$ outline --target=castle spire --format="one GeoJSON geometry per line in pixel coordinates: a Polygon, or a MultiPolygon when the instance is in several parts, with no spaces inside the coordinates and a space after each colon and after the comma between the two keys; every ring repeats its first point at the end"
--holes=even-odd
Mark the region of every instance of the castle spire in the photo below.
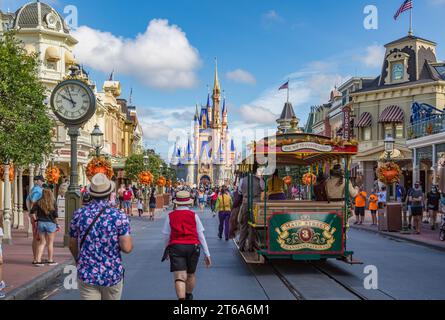
{"type": "Polygon", "coordinates": [[[214,85],[213,92],[221,92],[219,83],[218,72],[218,68],[217,59],[215,56],[215,68],[214,81],[214,85]]]}

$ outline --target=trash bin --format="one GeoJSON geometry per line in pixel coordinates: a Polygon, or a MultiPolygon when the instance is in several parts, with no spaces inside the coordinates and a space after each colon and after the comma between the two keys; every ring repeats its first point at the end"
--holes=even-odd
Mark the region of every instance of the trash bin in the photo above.
{"type": "Polygon", "coordinates": [[[388,203],[383,209],[379,209],[378,214],[378,230],[381,231],[397,232],[402,230],[402,203],[388,203]]]}

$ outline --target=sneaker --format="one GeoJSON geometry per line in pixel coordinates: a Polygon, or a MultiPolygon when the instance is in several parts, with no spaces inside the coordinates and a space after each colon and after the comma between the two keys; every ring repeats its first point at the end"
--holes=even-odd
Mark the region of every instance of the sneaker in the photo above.
{"type": "Polygon", "coordinates": [[[43,267],[46,265],[41,262],[37,262],[33,264],[35,265],[33,266],[38,267],[43,267]]]}
{"type": "Polygon", "coordinates": [[[0,299],[4,299],[6,296],[4,293],[0,292],[0,299]]]}
{"type": "Polygon", "coordinates": [[[6,288],[6,284],[5,281],[1,281],[0,284],[0,291],[6,288]]]}
{"type": "Polygon", "coordinates": [[[49,261],[46,263],[50,266],[56,266],[59,264],[57,262],[53,261],[49,261]]]}
{"type": "Polygon", "coordinates": [[[185,300],[193,300],[194,298],[193,294],[188,294],[187,292],[185,300]]]}

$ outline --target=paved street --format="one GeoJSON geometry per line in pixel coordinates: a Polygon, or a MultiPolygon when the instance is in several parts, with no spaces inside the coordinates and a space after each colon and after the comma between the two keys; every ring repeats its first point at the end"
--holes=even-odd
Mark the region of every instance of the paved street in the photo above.
{"type": "MultiPolygon", "coordinates": [[[[201,217],[205,226],[210,249],[213,257],[214,265],[211,269],[206,269],[201,263],[198,272],[198,283],[195,293],[196,299],[214,299],[257,300],[276,299],[284,300],[300,298],[309,300],[316,299],[388,299],[445,299],[445,280],[442,275],[445,258],[443,252],[399,240],[395,240],[365,231],[351,230],[349,248],[356,252],[355,258],[363,261],[364,265],[351,266],[338,261],[332,261],[322,264],[301,263],[285,261],[264,265],[246,265],[238,253],[233,243],[221,241],[216,237],[217,229],[217,220],[207,211],[201,217]],[[378,270],[378,290],[364,290],[363,280],[366,276],[363,271],[366,265],[375,265],[378,270]]],[[[167,262],[163,264],[159,261],[162,255],[163,241],[160,235],[164,214],[153,223],[136,217],[132,221],[135,250],[131,255],[125,257],[126,273],[126,281],[123,298],[128,300],[143,299],[151,300],[166,299],[176,299],[167,262]]],[[[63,289],[60,285],[62,278],[57,283],[33,298],[47,298],[57,300],[80,299],[77,291],[63,289]]]]}

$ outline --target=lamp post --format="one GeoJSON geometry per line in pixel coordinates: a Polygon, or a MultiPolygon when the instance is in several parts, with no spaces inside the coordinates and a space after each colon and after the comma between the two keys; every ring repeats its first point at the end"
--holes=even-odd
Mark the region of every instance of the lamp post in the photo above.
{"type": "MultiPolygon", "coordinates": [[[[384,144],[386,155],[386,160],[387,162],[391,162],[391,155],[393,154],[394,150],[395,141],[393,137],[389,135],[385,138],[384,143],[384,144]]],[[[388,203],[390,199],[390,186],[388,183],[386,186],[387,189],[386,192],[386,203],[388,203]]]]}
{"type": "Polygon", "coordinates": [[[100,155],[100,150],[103,149],[104,145],[104,135],[97,124],[96,124],[92,133],[91,134],[91,144],[94,149],[95,149],[96,155],[98,158],[100,155]]]}

